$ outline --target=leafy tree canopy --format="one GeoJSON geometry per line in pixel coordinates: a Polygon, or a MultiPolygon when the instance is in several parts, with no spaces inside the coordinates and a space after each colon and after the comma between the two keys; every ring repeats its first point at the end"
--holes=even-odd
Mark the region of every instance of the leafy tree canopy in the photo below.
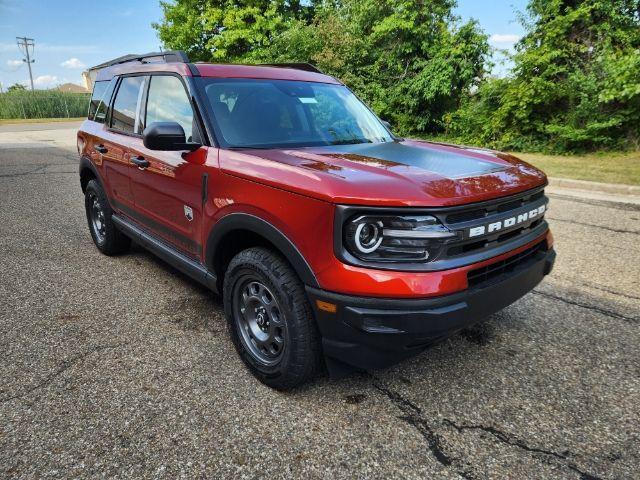
{"type": "Polygon", "coordinates": [[[169,48],[185,50],[193,60],[236,63],[309,62],[342,80],[403,134],[438,134],[444,132],[455,140],[500,148],[564,151],[640,147],[640,0],[531,0],[522,18],[527,33],[516,47],[511,76],[499,79],[486,76],[491,51],[485,34],[474,21],[463,23],[452,12],[456,0],[317,0],[313,1],[259,0],[176,0],[162,3],[165,18],[155,26],[163,43],[169,48]]]}
{"type": "Polygon", "coordinates": [[[443,115],[457,108],[462,100],[483,76],[489,48],[486,37],[475,22],[461,23],[452,13],[455,0],[354,0],[307,2],[275,0],[212,0],[204,2],[192,0],[163,2],[164,20],[155,26],[164,44],[169,48],[185,50],[193,60],[241,63],[311,62],[329,74],[339,78],[373,106],[377,113],[391,121],[404,133],[434,132],[443,129],[443,115]]]}
{"type": "Polygon", "coordinates": [[[24,91],[27,89],[26,88],[23,84],[17,83],[14,84],[8,87],[7,92],[13,92],[24,91]]]}
{"type": "Polygon", "coordinates": [[[477,94],[468,100],[464,107],[447,118],[451,133],[474,143],[492,144],[500,148],[570,151],[604,148],[640,148],[640,2],[636,0],[531,0],[524,21],[527,33],[517,46],[512,77],[507,79],[488,79],[477,94]]]}

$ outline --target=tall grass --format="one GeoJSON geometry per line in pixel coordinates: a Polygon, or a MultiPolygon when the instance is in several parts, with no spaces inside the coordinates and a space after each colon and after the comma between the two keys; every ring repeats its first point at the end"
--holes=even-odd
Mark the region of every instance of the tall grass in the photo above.
{"type": "Polygon", "coordinates": [[[72,118],[86,116],[90,97],[90,94],[82,94],[45,90],[39,91],[21,91],[4,93],[0,94],[0,119],[60,118],[72,118]]]}

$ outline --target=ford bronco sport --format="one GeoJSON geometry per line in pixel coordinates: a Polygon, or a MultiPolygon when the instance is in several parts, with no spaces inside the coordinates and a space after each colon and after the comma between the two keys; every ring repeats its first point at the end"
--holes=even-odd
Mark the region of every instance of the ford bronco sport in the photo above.
{"type": "Polygon", "coordinates": [[[98,249],[109,256],[125,251],[133,239],[185,274],[221,294],[233,342],[244,363],[263,383],[284,390],[308,381],[324,365],[332,375],[351,369],[384,368],[507,306],[531,290],[551,270],[554,261],[553,240],[544,216],[547,205],[545,174],[510,155],[493,151],[397,138],[343,83],[305,64],[255,66],[190,63],[182,51],[126,56],[99,66],[88,116],[77,134],[81,182],[90,232],[98,249]]]}

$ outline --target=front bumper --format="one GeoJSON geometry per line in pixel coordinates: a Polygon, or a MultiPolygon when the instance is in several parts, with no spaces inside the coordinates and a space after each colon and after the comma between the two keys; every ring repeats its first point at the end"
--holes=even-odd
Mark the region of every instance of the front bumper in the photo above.
{"type": "Polygon", "coordinates": [[[555,256],[554,250],[544,248],[537,251],[523,262],[503,273],[475,286],[454,294],[426,299],[393,299],[349,296],[306,287],[322,337],[323,349],[330,371],[339,369],[339,365],[344,364],[361,369],[384,368],[416,354],[428,346],[463,328],[473,324],[502,309],[519,299],[534,288],[553,267],[555,256]],[[335,312],[327,311],[334,308],[327,305],[335,305],[335,312]]]}

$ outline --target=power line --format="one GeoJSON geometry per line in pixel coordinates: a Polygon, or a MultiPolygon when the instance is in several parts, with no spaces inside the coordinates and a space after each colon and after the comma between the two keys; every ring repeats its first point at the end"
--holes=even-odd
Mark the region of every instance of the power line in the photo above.
{"type": "Polygon", "coordinates": [[[31,64],[36,61],[30,57],[34,54],[35,43],[34,39],[25,37],[16,37],[17,44],[20,50],[25,56],[27,58],[23,58],[23,62],[27,63],[29,71],[31,88],[32,92],[34,89],[33,78],[31,64]]]}

